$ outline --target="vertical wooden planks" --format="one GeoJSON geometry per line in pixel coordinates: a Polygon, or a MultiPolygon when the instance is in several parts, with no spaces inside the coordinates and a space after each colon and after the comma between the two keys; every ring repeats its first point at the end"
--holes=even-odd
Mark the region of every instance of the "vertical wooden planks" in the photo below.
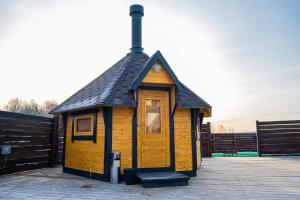
{"type": "Polygon", "coordinates": [[[134,112],[134,108],[124,107],[115,107],[113,108],[112,119],[112,151],[122,152],[121,153],[121,172],[123,175],[123,169],[126,168],[132,168],[132,121],[134,112]]]}
{"type": "Polygon", "coordinates": [[[176,171],[188,171],[193,170],[192,159],[192,146],[191,139],[192,141],[191,126],[191,109],[177,108],[177,109],[174,116],[174,125],[175,147],[175,161],[176,171]]]}

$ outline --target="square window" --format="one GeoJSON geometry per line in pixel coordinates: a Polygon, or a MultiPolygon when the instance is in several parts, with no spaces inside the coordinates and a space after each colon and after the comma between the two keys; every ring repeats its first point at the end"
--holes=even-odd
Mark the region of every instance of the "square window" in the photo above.
{"type": "Polygon", "coordinates": [[[97,112],[93,112],[95,113],[81,114],[75,115],[77,114],[72,115],[72,142],[74,142],[76,140],[92,140],[94,144],[95,142],[96,144],[97,132],[97,112]]]}
{"type": "Polygon", "coordinates": [[[78,115],[74,116],[74,128],[73,126],[74,135],[91,135],[93,134],[94,118],[93,114],[85,114],[81,115],[78,115]]]}
{"type": "Polygon", "coordinates": [[[77,123],[76,132],[91,132],[91,122],[92,122],[91,118],[80,118],[82,119],[77,119],[77,123]]]}

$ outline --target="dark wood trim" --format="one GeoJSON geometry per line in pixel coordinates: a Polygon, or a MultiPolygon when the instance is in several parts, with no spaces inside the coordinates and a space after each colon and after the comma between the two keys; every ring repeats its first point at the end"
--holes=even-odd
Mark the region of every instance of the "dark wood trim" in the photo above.
{"type": "Polygon", "coordinates": [[[170,93],[171,87],[169,86],[160,86],[162,87],[156,86],[141,86],[137,89],[140,90],[152,90],[165,91],[169,91],[170,93]]]}
{"type": "MultiPolygon", "coordinates": [[[[200,151],[200,155],[197,155],[200,157],[201,163],[202,161],[201,145],[201,130],[203,122],[204,117],[204,113],[199,113],[198,116],[200,124],[199,125],[200,126],[199,129],[199,133],[196,134],[199,134],[200,137],[199,138],[200,148],[199,153],[200,151]]],[[[197,125],[198,127],[197,121],[196,123],[196,131],[197,129],[197,125]]]]}
{"type": "Polygon", "coordinates": [[[197,171],[193,170],[189,171],[178,171],[178,172],[188,176],[191,177],[196,177],[197,175],[197,171]]]}
{"type": "Polygon", "coordinates": [[[157,168],[136,168],[136,171],[139,172],[158,172],[167,171],[171,171],[171,168],[169,167],[159,167],[157,168]]]}
{"type": "Polygon", "coordinates": [[[97,141],[97,112],[94,112],[94,116],[93,127],[93,136],[92,137],[93,143],[96,143],[97,141]]]}
{"type": "Polygon", "coordinates": [[[171,114],[172,108],[171,102],[172,104],[171,90],[169,90],[169,116],[170,114],[169,118],[170,140],[170,166],[172,171],[175,171],[175,163],[176,165],[175,158],[175,147],[174,130],[174,118],[173,118],[176,106],[176,102],[174,107],[175,107],[173,112],[171,114]]]}
{"type": "Polygon", "coordinates": [[[62,117],[63,129],[64,134],[63,141],[63,156],[62,154],[63,158],[61,159],[63,160],[62,164],[64,168],[65,166],[65,160],[66,144],[66,140],[67,124],[67,113],[62,113],[62,117]]]}
{"type": "Polygon", "coordinates": [[[175,118],[174,117],[176,111],[177,105],[176,101],[172,112],[171,118],[175,118]]]}
{"type": "Polygon", "coordinates": [[[199,130],[201,130],[202,125],[203,125],[204,113],[199,113],[200,126],[199,130]]]}
{"type": "Polygon", "coordinates": [[[83,111],[79,113],[78,111],[77,114],[73,112],[72,115],[72,134],[71,139],[73,143],[76,140],[90,140],[94,142],[92,143],[96,143],[97,137],[97,112],[100,110],[98,109],[94,109],[93,112],[94,113],[90,113],[92,112],[91,110],[84,112],[83,111]],[[92,135],[75,135],[74,132],[75,119],[76,115],[82,115],[84,114],[93,114],[93,128],[92,135]],[[97,111],[95,110],[99,110],[97,111]]]}
{"type": "Polygon", "coordinates": [[[106,175],[102,174],[91,172],[75,169],[66,167],[63,167],[63,172],[76,175],[92,179],[94,179],[103,181],[108,182],[110,181],[106,175]]]}
{"type": "Polygon", "coordinates": [[[138,131],[137,126],[137,115],[139,99],[138,98],[138,91],[136,91],[136,105],[137,105],[135,109],[133,118],[132,123],[132,131],[133,129],[132,136],[132,168],[137,168],[137,129],[138,131]]]}
{"type": "Polygon", "coordinates": [[[136,106],[134,113],[132,121],[132,168],[137,168],[137,108],[136,106]]]}
{"type": "Polygon", "coordinates": [[[82,135],[78,136],[73,136],[73,140],[75,141],[76,140],[81,140],[86,141],[91,140],[92,141],[93,140],[93,136],[91,135],[82,135]]]}
{"type": "Polygon", "coordinates": [[[104,107],[103,110],[103,114],[105,129],[105,137],[104,154],[104,175],[110,179],[110,160],[112,149],[112,107],[104,107]]]}
{"type": "Polygon", "coordinates": [[[197,114],[198,110],[196,109],[191,109],[191,127],[192,141],[191,139],[192,145],[192,161],[193,171],[196,171],[197,169],[197,155],[196,142],[197,134],[196,130],[197,124],[196,125],[197,121],[197,114]]]}
{"type": "Polygon", "coordinates": [[[188,180],[181,180],[183,181],[179,181],[163,182],[159,182],[147,183],[147,182],[145,183],[141,183],[144,188],[153,188],[164,187],[179,186],[187,186],[188,184],[188,180]]]}
{"type": "Polygon", "coordinates": [[[95,113],[96,111],[96,113],[100,111],[100,108],[91,108],[93,109],[81,110],[77,111],[73,111],[72,110],[71,115],[81,115],[95,113]]]}
{"type": "Polygon", "coordinates": [[[71,138],[73,144],[75,138],[74,137],[74,127],[75,115],[72,114],[72,133],[71,138]]]}

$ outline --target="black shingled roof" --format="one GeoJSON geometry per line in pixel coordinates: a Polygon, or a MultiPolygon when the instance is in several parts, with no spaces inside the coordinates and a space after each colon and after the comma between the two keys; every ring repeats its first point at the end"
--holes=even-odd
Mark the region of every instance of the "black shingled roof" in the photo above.
{"type": "MultiPolygon", "coordinates": [[[[144,53],[137,53],[131,52],[106,71],[91,82],[55,108],[51,113],[58,113],[70,111],[75,111],[93,108],[100,106],[121,106],[136,107],[136,103],[132,95],[129,91],[130,86],[144,68],[146,63],[150,59],[148,55],[144,53]]],[[[178,90],[176,97],[177,107],[193,108],[211,108],[211,106],[201,98],[191,91],[191,90],[181,83],[184,90],[178,90]]]]}

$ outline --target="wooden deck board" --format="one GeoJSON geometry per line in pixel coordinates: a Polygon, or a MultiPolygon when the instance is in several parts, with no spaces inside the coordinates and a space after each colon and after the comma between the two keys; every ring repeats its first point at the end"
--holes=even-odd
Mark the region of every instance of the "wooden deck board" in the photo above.
{"type": "Polygon", "coordinates": [[[131,199],[135,200],[142,199],[220,199],[236,200],[245,199],[259,199],[266,200],[271,199],[300,200],[300,156],[292,156],[290,157],[257,157],[245,158],[233,157],[209,158],[203,159],[203,163],[198,172],[198,176],[190,179],[188,186],[182,187],[152,188],[150,189],[144,188],[140,185],[128,186],[124,184],[120,184],[116,185],[99,181],[87,179],[72,175],[61,173],[61,168],[49,168],[2,176],[0,178],[0,199],[42,199],[76,199],[131,199]],[[83,188],[82,185],[90,184],[92,188],[83,188]]]}

